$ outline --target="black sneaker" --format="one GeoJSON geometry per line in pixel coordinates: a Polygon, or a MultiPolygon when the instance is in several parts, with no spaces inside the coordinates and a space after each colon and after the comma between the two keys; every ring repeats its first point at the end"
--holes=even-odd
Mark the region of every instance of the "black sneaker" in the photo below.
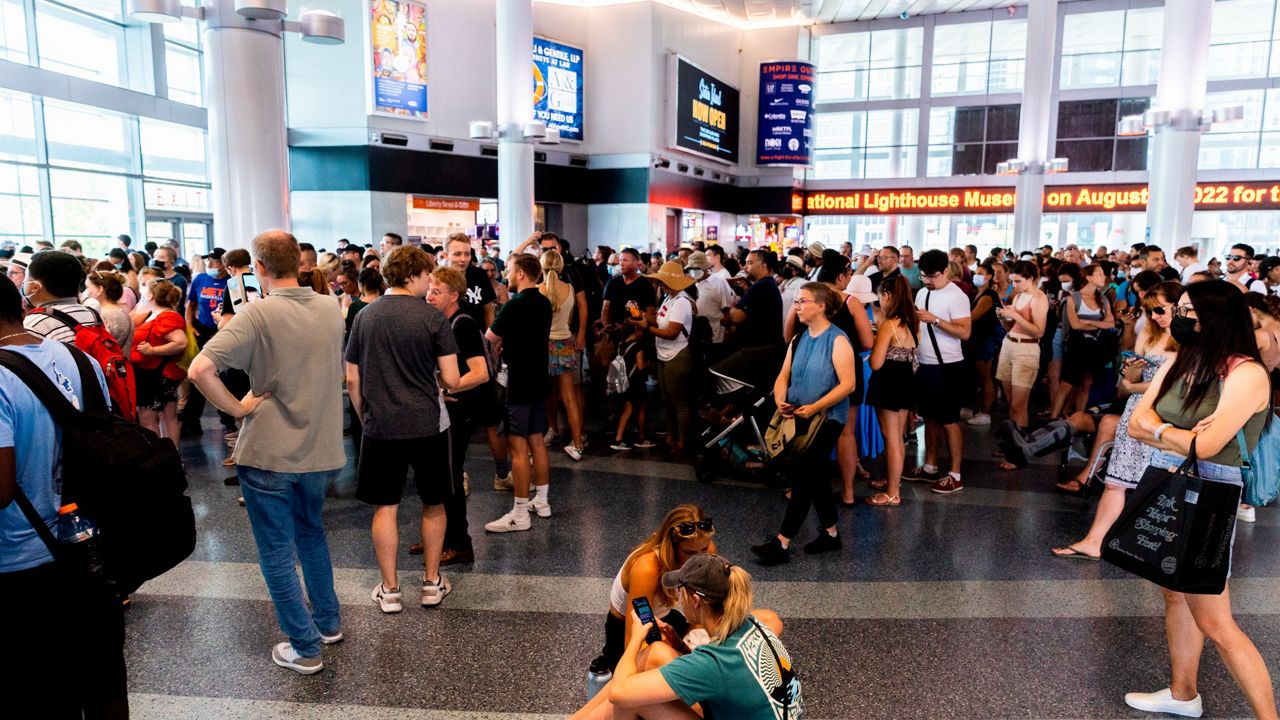
{"type": "Polygon", "coordinates": [[[783,548],[779,540],[775,537],[770,539],[764,543],[757,545],[751,547],[751,551],[755,554],[760,564],[766,566],[782,564],[789,562],[790,556],[790,552],[788,548],[783,548]]]}
{"type": "Polygon", "coordinates": [[[930,472],[924,469],[923,464],[909,471],[903,472],[902,479],[907,481],[932,483],[937,482],[948,476],[948,473],[944,472],[940,469],[930,472]]]}
{"type": "Polygon", "coordinates": [[[238,486],[240,483],[240,481],[237,474],[232,476],[228,477],[223,480],[225,486],[238,486]]]}
{"type": "Polygon", "coordinates": [[[803,549],[806,554],[819,554],[829,552],[838,551],[842,549],[842,542],[839,536],[832,536],[824,530],[820,532],[814,540],[806,544],[803,549]]]}

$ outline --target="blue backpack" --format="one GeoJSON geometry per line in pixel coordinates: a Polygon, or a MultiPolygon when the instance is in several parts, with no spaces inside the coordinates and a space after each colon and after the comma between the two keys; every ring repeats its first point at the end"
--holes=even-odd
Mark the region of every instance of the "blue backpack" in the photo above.
{"type": "Polygon", "coordinates": [[[1246,444],[1243,429],[1237,432],[1237,440],[1243,460],[1242,473],[1244,484],[1243,503],[1257,507],[1264,506],[1273,501],[1280,495],[1280,426],[1268,409],[1268,416],[1258,442],[1251,452],[1245,453],[1246,444]]]}

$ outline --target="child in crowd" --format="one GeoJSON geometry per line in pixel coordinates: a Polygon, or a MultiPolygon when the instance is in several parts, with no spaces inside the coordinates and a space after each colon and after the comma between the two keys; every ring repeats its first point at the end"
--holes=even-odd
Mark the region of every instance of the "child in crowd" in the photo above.
{"type": "Polygon", "coordinates": [[[615,434],[615,440],[611,448],[618,451],[625,451],[632,448],[643,449],[651,448],[655,445],[645,437],[647,393],[646,381],[648,373],[649,362],[644,349],[645,345],[644,330],[642,326],[627,325],[630,333],[619,346],[618,355],[624,360],[628,381],[627,391],[620,394],[622,405],[615,434]],[[627,427],[633,416],[635,417],[635,444],[629,444],[626,440],[627,427]]]}

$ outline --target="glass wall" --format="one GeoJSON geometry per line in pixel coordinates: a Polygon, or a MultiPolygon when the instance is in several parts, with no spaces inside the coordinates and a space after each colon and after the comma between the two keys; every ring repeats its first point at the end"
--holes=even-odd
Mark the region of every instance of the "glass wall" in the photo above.
{"type": "MultiPolygon", "coordinates": [[[[80,241],[89,255],[104,256],[113,237],[124,232],[140,238],[150,227],[148,220],[178,228],[167,235],[194,247],[208,242],[207,226],[210,210],[204,129],[6,89],[4,75],[0,73],[0,241],[29,246],[42,239],[58,244],[71,239],[80,241]]],[[[50,72],[104,85],[95,97],[121,96],[123,107],[136,107],[137,102],[119,89],[158,94],[171,100],[197,106],[203,103],[202,55],[197,25],[191,20],[164,25],[162,32],[127,19],[123,0],[0,0],[0,59],[28,64],[50,72]],[[152,62],[152,42],[164,42],[164,63],[152,62]]],[[[193,7],[197,0],[182,0],[193,7]]]]}

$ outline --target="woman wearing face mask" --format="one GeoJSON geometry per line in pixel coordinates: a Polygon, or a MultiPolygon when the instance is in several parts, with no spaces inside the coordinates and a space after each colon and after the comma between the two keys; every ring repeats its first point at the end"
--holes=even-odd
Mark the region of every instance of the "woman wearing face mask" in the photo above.
{"type": "Polygon", "coordinates": [[[998,347],[996,310],[1003,304],[993,279],[995,274],[993,266],[999,264],[991,258],[979,266],[972,279],[976,294],[973,299],[971,312],[972,326],[970,337],[963,345],[965,359],[972,362],[977,384],[976,412],[967,418],[967,424],[974,426],[988,426],[991,422],[990,412],[995,399],[995,385],[993,380],[992,365],[998,347]]]}
{"type": "MultiPolygon", "coordinates": [[[[1056,273],[1057,291],[1050,299],[1051,306],[1056,307],[1055,316],[1057,330],[1053,338],[1051,359],[1047,371],[1050,398],[1056,397],[1060,387],[1061,372],[1069,327],[1066,317],[1066,307],[1072,299],[1072,293],[1083,285],[1079,266],[1074,263],[1060,263],[1056,273]]],[[[1043,417],[1050,416],[1047,409],[1039,413],[1043,417]]]]}
{"type": "MultiPolygon", "coordinates": [[[[1037,286],[1038,273],[1034,265],[1026,261],[1016,264],[1010,276],[1011,286],[1015,292],[1011,303],[995,310],[997,317],[1009,330],[1003,342],[996,377],[1002,384],[1009,406],[1009,422],[1024,430],[1029,424],[1028,398],[1039,374],[1040,360],[1040,339],[1045,331],[1048,312],[1048,299],[1037,286]]],[[[1014,470],[1017,466],[1004,461],[1000,466],[1002,470],[1014,470]]]]}
{"type": "MultiPolygon", "coordinates": [[[[1129,430],[1134,437],[1156,449],[1150,462],[1153,467],[1179,466],[1193,447],[1199,459],[1197,473],[1208,481],[1241,484],[1241,458],[1256,446],[1270,411],[1270,382],[1260,359],[1244,295],[1226,281],[1210,280],[1189,285],[1176,306],[1169,330],[1180,347],[1176,358],[1162,367],[1133,414],[1129,430]],[[1242,431],[1247,447],[1239,448],[1237,436],[1242,431]]],[[[1140,710],[1198,716],[1203,712],[1197,684],[1200,657],[1208,636],[1247,699],[1255,716],[1264,720],[1277,719],[1274,691],[1265,660],[1233,619],[1228,588],[1219,595],[1184,594],[1162,589],[1172,680],[1170,687],[1151,693],[1128,693],[1125,703],[1140,710]]]]}
{"type": "Polygon", "coordinates": [[[1091,264],[1080,272],[1086,284],[1077,291],[1072,291],[1070,298],[1065,300],[1064,325],[1068,326],[1067,343],[1058,390],[1052,401],[1050,418],[1061,417],[1073,392],[1079,389],[1072,411],[1082,409],[1093,381],[1100,377],[1111,358],[1107,357],[1109,344],[1103,333],[1114,333],[1115,324],[1110,303],[1103,294],[1107,281],[1103,267],[1091,264]]]}
{"type": "Polygon", "coordinates": [[[131,351],[134,326],[127,309],[119,303],[124,293],[124,277],[115,272],[95,270],[86,277],[85,305],[97,309],[108,331],[126,353],[131,351]]]}
{"type": "Polygon", "coordinates": [[[1151,459],[1153,448],[1134,439],[1128,431],[1133,413],[1158,370],[1176,354],[1178,347],[1169,332],[1175,305],[1184,287],[1178,282],[1163,282],[1150,290],[1141,302],[1149,320],[1135,347],[1136,355],[1125,361],[1117,395],[1127,398],[1121,411],[1104,413],[1095,425],[1093,418],[1081,412],[1069,419],[1073,431],[1091,432],[1096,427],[1093,455],[1077,477],[1056,486],[1065,492],[1080,493],[1087,479],[1085,475],[1092,466],[1105,443],[1114,442],[1104,481],[1104,490],[1096,509],[1094,520],[1085,538],[1073,544],[1051,550],[1053,556],[1061,558],[1095,560],[1100,557],[1103,539],[1121,513],[1127,492],[1135,488],[1151,459]]]}

